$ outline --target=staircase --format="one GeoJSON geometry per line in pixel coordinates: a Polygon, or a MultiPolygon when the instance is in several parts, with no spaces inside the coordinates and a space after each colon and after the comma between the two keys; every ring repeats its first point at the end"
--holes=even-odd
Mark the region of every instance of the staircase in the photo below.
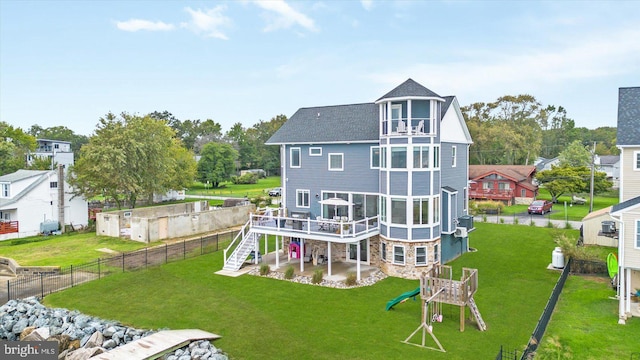
{"type": "Polygon", "coordinates": [[[487,326],[483,320],[481,315],[473,298],[474,297],[470,297],[468,303],[469,309],[470,307],[471,312],[476,320],[477,323],[480,330],[483,331],[487,330],[487,326]]]}
{"type": "Polygon", "coordinates": [[[232,271],[238,271],[249,255],[254,248],[255,244],[258,234],[252,231],[248,231],[232,253],[227,259],[223,267],[223,270],[232,271]]]}

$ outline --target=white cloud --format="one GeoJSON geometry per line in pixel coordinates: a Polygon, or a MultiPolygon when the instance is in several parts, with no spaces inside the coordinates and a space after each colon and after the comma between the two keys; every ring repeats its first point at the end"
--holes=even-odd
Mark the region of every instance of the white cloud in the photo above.
{"type": "Polygon", "coordinates": [[[275,0],[273,1],[254,1],[253,3],[259,7],[270,12],[264,16],[267,20],[267,24],[263,31],[267,32],[279,29],[288,29],[295,25],[298,25],[310,31],[318,31],[313,20],[304,14],[294,9],[283,0],[275,0]]]}
{"type": "Polygon", "coordinates": [[[199,9],[194,10],[189,7],[185,7],[185,11],[189,13],[191,17],[191,20],[187,22],[181,23],[181,26],[190,30],[197,34],[201,34],[207,37],[211,37],[225,40],[229,40],[227,36],[221,29],[229,27],[232,25],[232,20],[224,15],[223,12],[228,8],[224,5],[219,5],[212,9],[206,9],[203,11],[199,9]]]}
{"type": "Polygon", "coordinates": [[[169,31],[175,29],[175,26],[172,24],[168,24],[161,21],[154,22],[146,20],[140,19],[132,19],[125,21],[116,21],[116,27],[121,30],[125,31],[134,32],[141,30],[152,31],[169,31]]]}
{"type": "Polygon", "coordinates": [[[373,7],[373,0],[362,0],[360,1],[362,6],[365,10],[370,11],[373,7]]]}

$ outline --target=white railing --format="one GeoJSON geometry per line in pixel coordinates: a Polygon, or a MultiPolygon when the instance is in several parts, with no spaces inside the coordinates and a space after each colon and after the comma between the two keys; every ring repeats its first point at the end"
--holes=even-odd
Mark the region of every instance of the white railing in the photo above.
{"type": "Polygon", "coordinates": [[[281,216],[269,216],[252,214],[250,218],[251,226],[257,229],[261,228],[274,229],[280,231],[280,229],[288,233],[295,233],[311,235],[333,236],[343,238],[354,237],[374,231],[379,230],[379,225],[378,216],[358,220],[344,221],[329,219],[321,219],[301,218],[281,216]]]}
{"type": "Polygon", "coordinates": [[[382,123],[383,135],[394,134],[407,135],[429,135],[433,134],[433,130],[432,126],[433,122],[430,118],[402,118],[398,119],[385,119],[382,123]]]}
{"type": "Polygon", "coordinates": [[[224,249],[224,264],[228,263],[227,262],[227,257],[228,251],[234,247],[238,241],[244,239],[250,228],[250,225],[251,221],[249,220],[241,229],[232,241],[229,246],[224,249]]]}

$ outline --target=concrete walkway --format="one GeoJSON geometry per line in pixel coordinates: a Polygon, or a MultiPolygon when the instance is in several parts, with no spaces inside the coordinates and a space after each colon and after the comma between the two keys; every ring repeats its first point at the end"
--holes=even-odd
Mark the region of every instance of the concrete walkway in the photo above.
{"type": "Polygon", "coordinates": [[[181,348],[194,341],[203,340],[215,340],[220,338],[221,336],[198,329],[186,329],[182,330],[167,330],[158,332],[109,351],[92,357],[91,359],[98,360],[117,360],[122,359],[133,360],[156,359],[162,357],[163,355],[181,348]]]}

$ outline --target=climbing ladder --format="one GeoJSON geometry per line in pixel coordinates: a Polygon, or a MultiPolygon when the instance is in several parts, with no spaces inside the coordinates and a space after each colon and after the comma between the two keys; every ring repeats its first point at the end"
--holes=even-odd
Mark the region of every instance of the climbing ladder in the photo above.
{"type": "Polygon", "coordinates": [[[243,238],[231,254],[228,258],[227,258],[222,270],[234,271],[238,271],[247,258],[251,253],[252,250],[254,250],[255,244],[259,236],[256,232],[250,230],[244,234],[243,238]]]}
{"type": "Polygon", "coordinates": [[[468,301],[468,305],[477,323],[479,328],[482,331],[484,331],[488,328],[483,320],[478,308],[475,302],[473,297],[470,297],[468,301]]]}

